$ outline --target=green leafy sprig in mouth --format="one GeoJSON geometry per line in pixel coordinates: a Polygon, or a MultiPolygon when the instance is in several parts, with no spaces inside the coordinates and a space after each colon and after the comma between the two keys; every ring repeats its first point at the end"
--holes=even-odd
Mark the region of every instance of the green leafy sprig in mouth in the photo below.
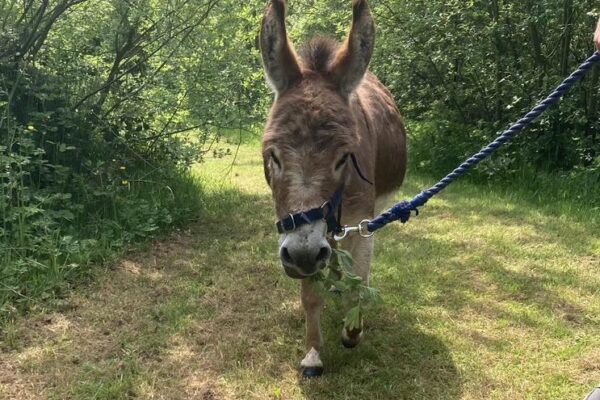
{"type": "Polygon", "coordinates": [[[337,302],[340,302],[347,311],[344,320],[344,327],[348,330],[360,329],[362,325],[361,321],[365,310],[373,304],[381,299],[379,291],[366,285],[361,277],[357,275],[353,272],[353,260],[351,254],[344,250],[334,248],[332,257],[328,266],[312,277],[310,278],[316,291],[337,302]]]}

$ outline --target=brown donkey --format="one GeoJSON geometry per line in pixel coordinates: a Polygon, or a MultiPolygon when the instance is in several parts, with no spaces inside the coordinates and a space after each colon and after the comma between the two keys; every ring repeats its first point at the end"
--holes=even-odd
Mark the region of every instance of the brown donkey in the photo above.
{"type": "MultiPolygon", "coordinates": [[[[404,178],[406,162],[406,141],[404,125],[391,95],[375,76],[367,70],[374,47],[375,27],[367,2],[363,0],[353,0],[353,22],[348,38],[341,45],[330,39],[316,38],[306,43],[298,57],[287,37],[285,21],[286,5],[284,0],[272,0],[265,13],[260,36],[261,52],[267,79],[276,96],[265,129],[263,141],[264,170],[267,181],[272,190],[281,233],[279,254],[286,275],[301,280],[301,299],[306,315],[306,357],[300,362],[306,376],[320,375],[323,368],[319,353],[324,348],[319,317],[325,300],[314,292],[308,279],[327,263],[331,254],[331,220],[343,210],[341,224],[354,225],[380,211],[380,202],[400,186],[404,178]]],[[[353,255],[355,272],[368,284],[374,239],[355,235],[342,240],[341,246],[353,255]]],[[[362,329],[358,331],[342,331],[342,340],[345,346],[352,347],[358,344],[362,336],[362,329]]]]}

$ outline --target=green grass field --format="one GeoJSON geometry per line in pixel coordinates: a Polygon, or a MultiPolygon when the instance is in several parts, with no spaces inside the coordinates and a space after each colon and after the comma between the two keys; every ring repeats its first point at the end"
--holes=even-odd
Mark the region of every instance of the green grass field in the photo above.
{"type": "MultiPolygon", "coordinates": [[[[93,284],[76,289],[61,308],[34,314],[6,326],[0,345],[0,398],[15,399],[334,399],[582,399],[600,379],[600,222],[597,209],[548,197],[542,201],[525,187],[501,189],[459,182],[429,204],[407,225],[392,225],[377,234],[372,284],[381,290],[384,301],[367,315],[365,341],[353,351],[342,348],[339,336],[343,314],[330,303],[324,314],[326,375],[322,379],[302,381],[298,367],[303,354],[304,323],[297,282],[286,277],[279,265],[270,193],[264,181],[258,146],[242,145],[234,165],[231,157],[208,160],[199,171],[206,191],[200,220],[163,240],[126,255],[117,265],[99,273],[93,284]]],[[[413,195],[433,181],[410,173],[398,199],[413,195]]]]}

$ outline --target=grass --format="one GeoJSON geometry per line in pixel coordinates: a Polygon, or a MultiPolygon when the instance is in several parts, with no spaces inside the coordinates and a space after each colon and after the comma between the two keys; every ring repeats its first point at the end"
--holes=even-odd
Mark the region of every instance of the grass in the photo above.
{"type": "Polygon", "coordinates": [[[188,171],[174,169],[157,174],[143,169],[136,173],[145,173],[147,179],[121,184],[121,180],[110,190],[71,203],[71,195],[63,195],[59,205],[54,205],[59,211],[41,203],[33,207],[22,205],[15,208],[15,214],[31,208],[36,208],[36,213],[14,224],[8,223],[8,228],[0,237],[0,326],[20,315],[50,305],[60,307],[66,294],[75,286],[93,278],[99,264],[109,263],[117,259],[127,248],[163,236],[175,227],[187,223],[199,213],[202,189],[197,177],[188,171]],[[16,238],[15,231],[23,231],[23,239],[16,238]],[[58,216],[62,213],[70,215],[67,219],[58,216]]]}
{"type": "MultiPolygon", "coordinates": [[[[392,225],[377,234],[372,284],[381,290],[384,300],[367,316],[365,341],[355,350],[342,349],[339,336],[343,314],[330,304],[324,314],[326,376],[309,382],[299,379],[298,364],[303,355],[303,320],[297,282],[285,277],[276,259],[276,239],[270,194],[264,181],[258,147],[253,144],[242,146],[229,176],[231,158],[211,159],[198,170],[206,189],[200,221],[141,251],[130,253],[88,287],[73,291],[64,310],[33,314],[6,327],[0,346],[0,398],[151,399],[579,399],[600,381],[600,280],[597,271],[600,261],[600,222],[595,208],[533,193],[522,187],[511,189],[458,182],[424,208],[421,216],[404,225],[392,225]]],[[[398,198],[411,196],[433,181],[425,177],[410,175],[398,198]]]]}

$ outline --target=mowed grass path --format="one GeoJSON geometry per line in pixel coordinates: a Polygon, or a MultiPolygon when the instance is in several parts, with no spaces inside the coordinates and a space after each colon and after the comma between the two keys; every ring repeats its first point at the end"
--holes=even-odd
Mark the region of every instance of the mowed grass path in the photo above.
{"type": "MultiPolygon", "coordinates": [[[[211,159],[200,169],[205,185],[205,213],[187,229],[129,255],[112,268],[100,272],[94,283],[76,290],[61,309],[33,315],[6,327],[0,349],[0,399],[29,399],[331,399],[581,399],[600,379],[600,238],[597,211],[550,204],[546,207],[519,194],[458,183],[423,209],[422,215],[406,225],[392,225],[377,234],[372,284],[381,290],[384,300],[368,315],[365,341],[353,351],[342,348],[339,338],[342,313],[330,304],[324,313],[326,376],[307,382],[299,378],[298,364],[303,355],[304,324],[297,282],[285,277],[276,258],[277,247],[270,194],[264,181],[258,145],[243,146],[229,175],[232,158],[211,159]]],[[[431,182],[410,174],[399,198],[412,195],[431,182]]]]}

